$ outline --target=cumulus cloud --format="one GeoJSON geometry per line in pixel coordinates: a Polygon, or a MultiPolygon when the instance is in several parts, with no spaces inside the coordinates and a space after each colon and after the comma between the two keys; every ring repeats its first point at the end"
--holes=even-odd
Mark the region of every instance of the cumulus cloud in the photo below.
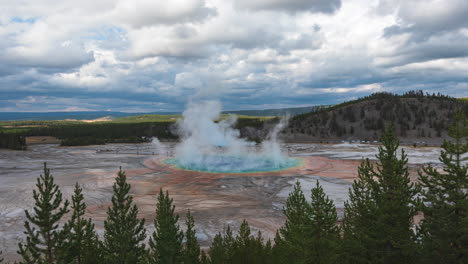
{"type": "Polygon", "coordinates": [[[182,0],[164,1],[142,0],[119,0],[112,12],[111,16],[116,20],[137,28],[161,24],[178,24],[190,22],[201,22],[206,19],[217,14],[216,8],[211,7],[207,7],[204,0],[182,0]]]}
{"type": "Polygon", "coordinates": [[[398,66],[410,63],[428,61],[443,58],[451,58],[464,57],[468,56],[468,47],[466,44],[468,41],[468,2],[463,0],[431,1],[412,0],[408,1],[399,1],[396,9],[396,18],[394,24],[385,28],[383,32],[383,36],[387,41],[393,45],[393,51],[376,60],[380,63],[390,66],[398,66]]]}
{"type": "Polygon", "coordinates": [[[2,49],[0,52],[0,59],[6,63],[14,65],[34,67],[41,67],[64,68],[80,66],[93,60],[93,51],[86,51],[82,41],[75,38],[69,38],[61,32],[61,30],[56,28],[45,21],[40,20],[30,23],[20,23],[16,22],[3,26],[0,35],[5,40],[0,46],[2,49]]]}
{"type": "Polygon", "coordinates": [[[226,109],[284,107],[335,103],[379,91],[403,92],[412,89],[424,89],[432,92],[444,86],[444,92],[453,96],[468,96],[466,59],[468,54],[467,2],[462,0],[431,1],[409,0],[351,0],[347,1],[297,0],[288,1],[266,0],[255,1],[233,0],[179,0],[166,2],[143,0],[102,0],[62,1],[44,0],[32,1],[0,1],[0,111],[30,109],[34,111],[47,104],[51,110],[78,109],[132,111],[179,111],[190,98],[220,98],[226,109]]]}
{"type": "Polygon", "coordinates": [[[429,1],[417,0],[410,0],[408,1],[402,1],[398,10],[397,16],[398,16],[397,24],[391,26],[385,29],[384,36],[388,37],[399,34],[410,33],[411,35],[410,41],[420,42],[424,41],[439,34],[441,34],[465,28],[468,28],[468,2],[463,0],[447,0],[443,1],[433,0],[429,1]]]}

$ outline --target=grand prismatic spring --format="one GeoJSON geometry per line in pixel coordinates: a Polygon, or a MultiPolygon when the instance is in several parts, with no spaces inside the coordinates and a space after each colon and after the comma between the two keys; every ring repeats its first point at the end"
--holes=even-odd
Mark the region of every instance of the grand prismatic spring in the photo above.
{"type": "MultiPolygon", "coordinates": [[[[181,215],[181,227],[187,208],[191,210],[196,222],[197,236],[203,246],[209,245],[214,235],[229,224],[236,230],[245,218],[255,231],[259,230],[267,237],[272,238],[284,221],[282,209],[288,194],[296,181],[300,181],[306,196],[310,198],[310,190],[318,180],[337,207],[338,215],[342,214],[344,201],[348,198],[348,189],[357,175],[357,169],[363,156],[374,160],[377,150],[377,145],[352,143],[326,144],[281,143],[276,137],[284,122],[280,123],[270,131],[269,138],[260,144],[254,144],[239,137],[239,131],[232,128],[235,121],[233,117],[218,119],[221,106],[216,102],[189,105],[183,119],[178,122],[178,131],[182,139],[180,143],[159,142],[156,138],[153,143],[137,144],[111,144],[103,146],[62,147],[57,144],[31,145],[26,152],[0,150],[0,165],[3,173],[0,179],[0,245],[5,251],[7,259],[15,259],[18,242],[24,239],[24,209],[29,210],[33,206],[32,191],[35,187],[35,180],[42,172],[42,162],[46,162],[67,200],[71,197],[73,186],[77,181],[81,186],[88,205],[86,216],[92,218],[99,233],[102,233],[107,208],[111,202],[112,188],[119,166],[125,171],[132,187],[131,192],[141,214],[149,224],[154,220],[156,196],[161,187],[169,192],[176,206],[176,212],[181,215]]],[[[440,148],[415,148],[405,147],[409,157],[410,171],[415,179],[418,166],[430,162],[435,165],[440,148]]],[[[151,226],[147,226],[148,232],[152,231],[151,226]]]]}

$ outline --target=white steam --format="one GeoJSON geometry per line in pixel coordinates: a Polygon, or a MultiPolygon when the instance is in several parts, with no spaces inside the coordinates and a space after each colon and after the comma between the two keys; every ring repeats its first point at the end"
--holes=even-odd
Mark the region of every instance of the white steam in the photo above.
{"type": "Polygon", "coordinates": [[[260,148],[256,147],[254,143],[241,138],[239,130],[233,128],[236,122],[236,117],[232,115],[227,118],[217,122],[221,117],[221,112],[222,108],[220,102],[216,101],[206,101],[199,103],[190,103],[187,108],[183,113],[183,118],[177,122],[178,132],[181,138],[181,143],[177,145],[175,151],[177,164],[184,168],[199,170],[232,172],[255,171],[263,170],[266,167],[272,170],[281,168],[291,163],[291,159],[282,153],[280,145],[277,139],[278,133],[286,126],[286,120],[282,120],[270,133],[268,139],[262,143],[260,148]]]}
{"type": "Polygon", "coordinates": [[[159,138],[153,137],[151,143],[153,145],[153,149],[155,149],[156,154],[161,156],[163,155],[167,155],[166,153],[166,149],[164,145],[157,139],[159,138]]]}

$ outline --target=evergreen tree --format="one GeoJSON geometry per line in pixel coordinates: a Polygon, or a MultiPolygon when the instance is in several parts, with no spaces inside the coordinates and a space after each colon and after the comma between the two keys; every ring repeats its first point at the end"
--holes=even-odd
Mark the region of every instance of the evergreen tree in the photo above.
{"type": "Polygon", "coordinates": [[[283,212],[286,217],[286,222],[280,229],[275,238],[275,244],[273,251],[274,260],[278,263],[306,263],[310,252],[311,238],[309,234],[311,224],[310,213],[310,207],[302,191],[299,181],[297,181],[292,192],[288,196],[283,212]]]}
{"type": "Polygon", "coordinates": [[[368,248],[369,245],[374,246],[373,242],[379,234],[374,225],[376,221],[376,205],[375,200],[372,194],[373,185],[376,184],[371,173],[372,166],[369,160],[365,159],[358,168],[358,179],[354,181],[349,192],[349,199],[344,204],[345,207],[342,227],[343,231],[342,252],[342,259],[344,263],[374,263],[377,256],[368,248]]]}
{"type": "MultiPolygon", "coordinates": [[[[460,250],[460,252],[463,256],[462,261],[466,261],[466,259],[468,255],[468,247],[465,245],[468,245],[468,214],[464,213],[466,214],[462,217],[461,224],[461,231],[460,244],[463,245],[460,250]]],[[[464,212],[468,212],[468,199],[465,199],[462,203],[462,207],[464,212]]]]}
{"type": "Polygon", "coordinates": [[[228,263],[224,260],[226,260],[226,253],[227,249],[224,246],[224,242],[223,237],[221,233],[219,233],[215,235],[215,236],[209,250],[209,258],[211,263],[214,264],[221,264],[228,263]]]}
{"type": "Polygon", "coordinates": [[[26,244],[19,243],[19,249],[18,253],[22,258],[21,263],[55,263],[60,239],[58,228],[60,219],[67,213],[69,204],[67,200],[63,203],[62,193],[59,189],[59,186],[54,183],[54,179],[44,162],[44,174],[39,177],[36,184],[37,189],[33,191],[33,196],[35,203],[33,210],[34,215],[25,209],[26,219],[25,224],[26,244]]]}
{"type": "Polygon", "coordinates": [[[156,216],[154,222],[155,229],[150,240],[150,258],[153,263],[159,263],[170,264],[179,263],[182,250],[183,233],[180,229],[177,223],[179,216],[174,213],[175,207],[172,203],[174,202],[169,196],[168,192],[164,193],[161,188],[158,198],[158,201],[156,205],[156,216]]]}
{"type": "Polygon", "coordinates": [[[199,264],[200,262],[200,246],[197,240],[196,236],[196,232],[194,228],[194,221],[193,217],[188,209],[186,223],[187,229],[185,235],[185,241],[186,239],[185,245],[182,251],[182,262],[185,264],[199,264]]]}
{"type": "Polygon", "coordinates": [[[379,147],[377,169],[367,160],[362,163],[358,171],[359,179],[353,183],[349,203],[345,204],[344,235],[344,251],[345,255],[343,259],[350,263],[414,263],[415,247],[412,226],[413,217],[416,213],[418,187],[410,181],[407,165],[407,157],[402,149],[400,158],[396,157],[399,143],[393,132],[393,126],[389,126],[385,131],[381,140],[383,145],[379,147]]]}
{"type": "Polygon", "coordinates": [[[232,230],[228,224],[226,229],[221,233],[219,233],[214,237],[212,245],[210,247],[209,254],[210,262],[213,264],[223,264],[232,263],[233,259],[235,240],[233,236],[232,230]]]}
{"type": "Polygon", "coordinates": [[[324,264],[327,263],[335,263],[338,259],[337,257],[338,253],[340,238],[339,230],[336,224],[337,222],[337,212],[332,200],[327,197],[323,189],[317,180],[316,187],[312,189],[311,194],[310,212],[311,222],[309,234],[311,240],[310,251],[310,257],[308,263],[324,264]]]}
{"type": "Polygon", "coordinates": [[[0,253],[0,263],[3,263],[4,259],[1,257],[3,252],[1,250],[0,253]]]}
{"type": "Polygon", "coordinates": [[[467,220],[468,216],[467,206],[468,196],[468,178],[466,161],[467,159],[468,145],[467,141],[468,133],[468,124],[466,119],[460,111],[456,117],[455,124],[449,129],[449,135],[456,140],[454,142],[444,141],[440,157],[440,161],[444,164],[443,173],[430,166],[424,167],[422,171],[419,175],[419,179],[423,188],[422,194],[423,198],[423,209],[424,217],[419,230],[421,234],[424,248],[423,257],[427,263],[468,263],[468,258],[467,249],[468,224],[467,220]]]}
{"type": "Polygon", "coordinates": [[[145,245],[143,242],[146,237],[144,225],[145,221],[137,218],[138,210],[137,206],[133,202],[133,198],[129,193],[131,186],[126,181],[126,176],[124,171],[120,170],[116,178],[113,188],[112,205],[108,208],[107,215],[107,220],[104,221],[104,241],[102,245],[104,262],[112,264],[131,264],[144,263],[146,255],[145,245]]]}
{"type": "Polygon", "coordinates": [[[72,200],[71,208],[73,209],[71,218],[64,226],[62,233],[63,243],[62,241],[60,261],[59,262],[73,264],[71,263],[82,264],[100,263],[98,247],[99,243],[97,235],[94,230],[94,225],[92,223],[90,218],[86,219],[84,217],[86,206],[80,186],[76,183],[72,200]]]}
{"type": "Polygon", "coordinates": [[[246,264],[253,263],[251,264],[269,263],[263,247],[263,239],[260,232],[258,234],[256,238],[251,234],[251,230],[249,225],[245,219],[244,219],[240,227],[238,234],[235,239],[233,244],[232,253],[232,261],[227,263],[246,264]]]}

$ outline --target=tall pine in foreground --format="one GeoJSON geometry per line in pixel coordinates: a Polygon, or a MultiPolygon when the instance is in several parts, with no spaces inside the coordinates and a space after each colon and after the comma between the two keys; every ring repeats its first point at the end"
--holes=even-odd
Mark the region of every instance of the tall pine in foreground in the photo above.
{"type": "Polygon", "coordinates": [[[345,205],[343,253],[343,260],[349,263],[414,263],[415,248],[412,218],[416,215],[418,202],[416,196],[418,192],[418,186],[410,182],[407,164],[407,157],[403,150],[398,158],[397,153],[399,142],[393,132],[393,126],[389,126],[385,131],[381,139],[383,145],[379,147],[378,159],[376,168],[367,158],[360,166],[358,170],[358,179],[353,184],[350,194],[350,199],[345,205]]]}
{"type": "Polygon", "coordinates": [[[454,140],[454,142],[444,141],[441,152],[440,159],[444,166],[442,172],[431,166],[424,167],[420,175],[419,179],[423,188],[422,194],[423,198],[423,209],[424,217],[419,230],[421,234],[423,245],[423,258],[425,263],[468,263],[468,252],[466,252],[468,247],[468,213],[467,209],[468,197],[468,178],[466,160],[467,162],[468,142],[468,126],[467,121],[463,114],[459,112],[453,125],[449,130],[449,134],[454,140]]]}
{"type": "Polygon", "coordinates": [[[169,196],[168,192],[164,193],[162,189],[160,190],[156,207],[156,214],[154,222],[155,230],[153,233],[149,243],[150,249],[150,259],[151,263],[159,263],[172,264],[179,263],[181,258],[183,234],[177,223],[179,216],[175,212],[175,206],[173,205],[173,201],[169,196]]]}
{"type": "Polygon", "coordinates": [[[104,263],[115,264],[132,264],[145,263],[146,259],[146,253],[144,241],[146,237],[144,225],[145,221],[137,218],[138,212],[137,206],[133,202],[133,198],[129,193],[131,186],[126,181],[126,174],[120,169],[116,178],[113,188],[112,204],[108,209],[107,214],[107,218],[104,222],[104,240],[102,244],[104,263]]]}
{"type": "Polygon", "coordinates": [[[64,226],[62,232],[62,237],[63,239],[61,247],[60,262],[72,264],[85,264],[100,263],[99,252],[98,248],[99,244],[98,238],[90,218],[86,219],[84,217],[86,207],[81,187],[76,183],[71,205],[72,211],[72,215],[68,222],[64,226]]]}
{"type": "Polygon", "coordinates": [[[341,258],[344,263],[374,263],[376,256],[369,246],[375,246],[373,243],[380,235],[374,224],[377,217],[377,206],[373,192],[373,187],[376,183],[371,172],[372,165],[368,159],[365,159],[358,168],[358,180],[354,181],[349,192],[349,199],[344,204],[344,217],[342,227],[343,232],[341,258]]]}
{"type": "Polygon", "coordinates": [[[311,191],[310,215],[311,219],[310,231],[308,233],[311,239],[310,252],[308,263],[323,264],[338,263],[338,255],[340,240],[340,236],[339,229],[336,223],[338,219],[336,209],[332,200],[328,198],[323,189],[317,180],[316,185],[311,191]]]}
{"type": "Polygon", "coordinates": [[[307,201],[301,188],[300,182],[297,181],[292,192],[288,196],[283,212],[286,217],[286,222],[279,230],[275,238],[275,245],[273,248],[273,260],[277,263],[298,263],[296,264],[306,263],[310,256],[311,237],[309,235],[311,225],[310,212],[310,206],[307,201]]]}
{"type": "Polygon", "coordinates": [[[56,185],[50,171],[44,162],[44,174],[37,179],[36,188],[33,192],[33,197],[35,201],[33,212],[25,210],[26,218],[25,224],[26,244],[20,243],[18,253],[22,258],[21,263],[55,263],[59,249],[61,238],[60,233],[58,228],[60,219],[68,212],[68,201],[63,202],[62,194],[58,185],[56,185]]]}
{"type": "Polygon", "coordinates": [[[195,223],[193,217],[190,212],[188,209],[186,223],[187,229],[185,233],[185,243],[184,247],[182,251],[182,262],[185,264],[199,264],[200,262],[200,246],[197,240],[195,228],[195,223]]]}

